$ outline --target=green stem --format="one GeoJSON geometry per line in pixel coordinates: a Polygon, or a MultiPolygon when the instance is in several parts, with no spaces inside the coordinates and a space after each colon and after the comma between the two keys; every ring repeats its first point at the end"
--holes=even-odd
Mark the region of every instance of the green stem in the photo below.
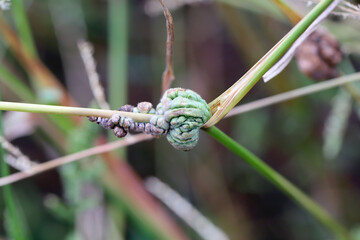
{"type": "MultiPolygon", "coordinates": [[[[341,74],[349,76],[353,75],[354,73],[357,74],[355,69],[352,63],[349,58],[349,56],[346,56],[338,66],[338,68],[341,74]]],[[[352,96],[358,105],[360,106],[360,84],[358,83],[347,83],[349,84],[345,84],[344,87],[348,93],[352,96]]]]}
{"type": "MultiPolygon", "coordinates": [[[[36,97],[33,93],[28,86],[27,86],[21,81],[13,74],[3,66],[1,64],[0,67],[0,82],[2,83],[12,91],[21,101],[28,102],[36,102],[36,97]]],[[[72,128],[72,122],[70,122],[70,119],[66,118],[63,116],[57,116],[53,115],[51,116],[46,116],[46,118],[54,124],[56,125],[56,126],[59,130],[60,131],[64,133],[69,133],[72,128]]]]}
{"type": "Polygon", "coordinates": [[[272,0],[278,7],[286,16],[293,24],[295,24],[301,20],[301,18],[296,12],[285,3],[281,0],[272,0]]]}
{"type": "Polygon", "coordinates": [[[0,67],[0,82],[2,82],[12,91],[17,95],[24,101],[29,102],[34,101],[36,97],[35,96],[29,88],[14,75],[1,64],[0,67]]]}
{"type": "MultiPolygon", "coordinates": [[[[115,109],[127,103],[127,90],[128,46],[128,0],[108,0],[108,43],[109,47],[108,62],[108,99],[110,108],[115,109]]],[[[125,230],[126,218],[122,209],[118,209],[117,216],[118,233],[125,237],[125,230]]],[[[126,148],[121,148],[116,151],[117,158],[125,160],[127,156],[126,148]]],[[[117,138],[109,131],[108,136],[108,140],[114,140],[117,138]]],[[[122,193],[120,197],[125,198],[122,193]]]]}
{"type": "MultiPolygon", "coordinates": [[[[24,0],[18,0],[12,2],[12,7],[11,7],[13,16],[19,37],[20,42],[26,53],[28,53],[32,57],[36,59],[38,56],[29,21],[27,16],[26,11],[24,4],[24,0]]],[[[12,90],[23,100],[27,102],[33,102],[36,100],[36,96],[23,84],[5,68],[1,67],[0,74],[3,82],[12,90]]],[[[48,118],[59,127],[63,132],[68,133],[72,128],[72,124],[69,119],[62,116],[52,116],[48,118]]],[[[36,74],[28,72],[30,76],[31,86],[38,91],[39,91],[45,87],[40,82],[38,77],[36,74]]]]}
{"type": "Polygon", "coordinates": [[[209,104],[209,105],[212,110],[213,116],[204,126],[206,128],[213,126],[219,121],[243,98],[262,77],[272,66],[276,64],[291,46],[306,30],[335,0],[323,0],[313,9],[282,39],[261,59],[244,75],[234,84],[227,90],[209,104]]]}
{"type": "MultiPolygon", "coordinates": [[[[21,45],[26,51],[30,55],[34,58],[38,58],[38,55],[35,44],[30,25],[26,12],[26,11],[23,0],[19,0],[15,1],[12,1],[12,7],[11,7],[15,24],[21,45]]],[[[41,88],[37,79],[35,75],[28,72],[28,73],[30,77],[30,82],[33,89],[37,89],[41,88]]]]}
{"type": "MultiPolygon", "coordinates": [[[[22,219],[19,213],[20,209],[17,208],[16,204],[16,200],[13,193],[12,188],[9,184],[8,186],[4,186],[3,190],[5,206],[6,213],[5,214],[8,233],[10,238],[17,240],[22,240],[26,239],[26,230],[23,223],[21,219],[22,219]]],[[[5,161],[5,155],[3,147],[0,144],[0,158],[1,176],[4,177],[10,174],[10,170],[8,166],[5,161]]],[[[0,135],[3,135],[2,116],[2,111],[0,111],[0,135]]],[[[1,100],[1,95],[0,98],[1,100]]]]}
{"type": "Polygon", "coordinates": [[[94,109],[90,108],[70,107],[60,106],[47,105],[37,104],[19,103],[9,102],[0,101],[0,110],[28,112],[38,113],[55,114],[72,115],[89,117],[90,116],[94,116],[108,118],[115,114],[119,114],[122,116],[131,118],[137,122],[149,122],[152,117],[157,115],[151,114],[145,114],[129,112],[118,111],[112,110],[94,109]]]}
{"type": "Polygon", "coordinates": [[[37,53],[30,26],[29,23],[26,13],[24,5],[23,0],[15,0],[17,1],[12,1],[12,7],[11,7],[18,32],[21,43],[24,47],[32,56],[37,57],[37,53]]]}
{"type": "MultiPolygon", "coordinates": [[[[248,92],[263,75],[282,57],[291,46],[321,14],[321,13],[325,11],[329,5],[334,1],[332,0],[322,0],[317,6],[298,23],[289,33],[273,52],[271,52],[262,65],[263,65],[253,76],[247,85],[246,90],[243,92],[248,92]]],[[[246,93],[240,94],[235,98],[238,103],[240,100],[246,93]]],[[[235,103],[233,106],[237,105],[235,103]]]]}
{"type": "Polygon", "coordinates": [[[128,0],[109,0],[108,7],[109,16],[108,23],[109,45],[109,57],[108,55],[109,66],[108,70],[109,74],[108,82],[109,102],[111,108],[115,109],[124,104],[126,104],[127,98],[127,72],[128,64],[127,60],[128,44],[128,0]]]}
{"type": "MultiPolygon", "coordinates": [[[[116,109],[127,103],[128,93],[127,95],[128,59],[128,15],[129,5],[128,0],[108,0],[108,42],[109,46],[108,63],[108,100],[111,109],[116,109]]],[[[126,148],[121,148],[117,152],[124,160],[126,157],[126,148]]],[[[117,138],[111,133],[107,136],[113,141],[117,138]]]]}
{"type": "MultiPolygon", "coordinates": [[[[172,224],[172,221],[168,220],[168,216],[164,216],[164,212],[160,210],[154,210],[158,208],[151,200],[149,203],[148,199],[149,195],[143,196],[142,190],[138,190],[134,191],[133,189],[129,190],[123,181],[119,184],[109,179],[104,178],[104,189],[106,194],[119,212],[124,210],[145,233],[150,234],[148,239],[165,240],[189,240],[176,230],[172,224]]],[[[128,178],[127,174],[123,174],[122,178],[128,178]]]]}
{"type": "Polygon", "coordinates": [[[281,175],[260,159],[252,153],[240,145],[216,127],[212,127],[205,130],[206,132],[227,148],[240,157],[250,165],[263,176],[271,182],[287,195],[297,202],[301,206],[308,211],[311,215],[317,219],[334,234],[337,238],[342,240],[349,239],[348,233],[345,227],[344,227],[338,222],[334,219],[321,207],[304,193],[294,185],[281,175]]]}

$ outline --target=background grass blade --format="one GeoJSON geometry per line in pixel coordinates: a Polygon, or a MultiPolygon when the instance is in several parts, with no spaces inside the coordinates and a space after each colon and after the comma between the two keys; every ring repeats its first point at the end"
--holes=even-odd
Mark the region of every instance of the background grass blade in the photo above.
{"type": "Polygon", "coordinates": [[[209,103],[209,106],[213,115],[204,126],[206,128],[213,126],[218,122],[241,100],[268,71],[270,69],[282,58],[296,41],[307,31],[308,27],[312,25],[312,23],[316,21],[318,17],[322,15],[326,10],[339,0],[323,0],[313,9],[293,28],[270,50],[245,74],[235,83],[218,97],[209,103]]]}
{"type": "Polygon", "coordinates": [[[26,13],[23,0],[12,1],[12,10],[15,22],[18,32],[21,43],[24,47],[32,56],[37,57],[37,52],[30,26],[26,13]]]}
{"type": "MultiPolygon", "coordinates": [[[[5,216],[5,225],[9,235],[12,238],[16,240],[24,240],[28,239],[27,229],[24,223],[23,218],[21,214],[21,210],[19,206],[17,206],[16,199],[13,191],[12,186],[8,185],[9,186],[4,186],[3,191],[2,191],[5,204],[5,213],[1,214],[5,216]]],[[[4,150],[2,146],[0,146],[0,158],[1,176],[3,177],[9,175],[10,171],[9,167],[5,161],[5,155],[4,150]]],[[[2,111],[0,111],[0,135],[3,135],[2,116],[2,111]]],[[[1,100],[1,94],[0,97],[1,100]]]]}
{"type": "Polygon", "coordinates": [[[108,25],[109,42],[108,57],[108,93],[109,101],[111,109],[118,109],[121,105],[126,104],[127,98],[127,84],[128,70],[127,72],[128,64],[128,4],[128,0],[109,0],[108,10],[109,14],[108,25]]]}
{"type": "Polygon", "coordinates": [[[206,132],[227,148],[240,157],[250,165],[264,177],[299,204],[326,227],[339,239],[350,239],[346,229],[335,220],[321,207],[311,199],[304,193],[294,185],[273,169],[264,162],[249,151],[236,142],[216,127],[212,127],[206,130],[206,132]]]}

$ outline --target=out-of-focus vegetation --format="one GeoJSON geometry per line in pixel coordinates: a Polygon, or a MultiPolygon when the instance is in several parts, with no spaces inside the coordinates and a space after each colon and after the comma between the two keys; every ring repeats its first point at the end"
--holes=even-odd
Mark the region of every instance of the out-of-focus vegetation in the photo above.
{"type": "MultiPolygon", "coordinates": [[[[143,182],[153,175],[168,185],[187,200],[231,239],[261,240],[278,239],[333,239],[330,233],[312,217],[240,159],[202,132],[198,146],[190,152],[181,152],[171,148],[164,139],[142,142],[123,150],[88,158],[11,185],[12,192],[5,190],[0,202],[1,214],[1,237],[17,239],[150,239],[203,239],[175,214],[149,196],[144,190],[143,182]]],[[[141,101],[159,102],[161,92],[161,77],[165,64],[166,29],[162,9],[158,1],[13,0],[11,9],[1,12],[0,25],[9,24],[19,38],[18,45],[6,39],[5,29],[1,27],[0,55],[2,62],[0,69],[0,80],[3,100],[10,101],[53,104],[74,104],[84,107],[97,107],[90,89],[88,78],[77,46],[78,40],[85,39],[92,43],[98,72],[112,108],[116,108],[126,103],[135,104],[141,101]],[[21,48],[26,56],[19,56],[15,50],[21,48]]],[[[360,117],[359,84],[352,84],[349,91],[346,87],[331,90],[247,113],[222,121],[218,126],[307,193],[359,238],[360,226],[360,117]]],[[[233,84],[293,26],[271,0],[245,0],[187,1],[171,8],[171,0],[167,1],[175,23],[174,62],[175,79],[173,86],[193,89],[209,102],[233,84]]],[[[3,124],[4,136],[37,163],[86,149],[113,139],[86,119],[5,112],[3,124]]],[[[324,25],[341,43],[345,61],[340,67],[343,75],[360,70],[360,14],[351,18],[331,15],[324,25]]],[[[259,82],[242,101],[247,102],[314,83],[315,81],[300,73],[294,61],[279,76],[266,84],[259,82]]],[[[301,15],[311,9],[305,1],[285,1],[301,15]]]]}

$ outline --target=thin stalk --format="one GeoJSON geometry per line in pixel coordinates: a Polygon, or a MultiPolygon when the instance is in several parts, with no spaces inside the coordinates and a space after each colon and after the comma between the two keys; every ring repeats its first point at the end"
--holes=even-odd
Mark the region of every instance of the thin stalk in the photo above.
{"type": "MultiPolygon", "coordinates": [[[[43,64],[39,59],[38,56],[31,29],[25,9],[23,0],[20,0],[12,2],[12,11],[17,30],[19,36],[12,30],[0,16],[0,30],[4,36],[5,41],[7,41],[10,48],[24,66],[30,76],[31,84],[34,89],[38,91],[44,88],[52,88],[60,90],[63,95],[60,103],[66,105],[70,105],[75,103],[71,97],[68,94],[65,88],[61,85],[57,79],[43,64]]],[[[51,116],[51,121],[57,125],[63,131],[67,133],[73,128],[73,121],[62,116],[51,116]]],[[[8,82],[13,82],[15,79],[9,75],[11,73],[2,71],[5,79],[8,82]]],[[[28,92],[26,93],[24,88],[20,88],[13,91],[18,94],[18,90],[22,92],[22,97],[29,97],[28,92]]],[[[14,83],[7,83],[10,85],[14,85],[14,83]]],[[[17,87],[22,87],[17,84],[17,87]]],[[[34,102],[32,100],[28,102],[34,102]]]]}
{"type": "MultiPolygon", "coordinates": [[[[128,74],[128,21],[129,4],[128,0],[108,0],[108,42],[109,46],[108,57],[108,100],[111,109],[116,109],[127,103],[128,96],[127,92],[128,88],[127,82],[128,74]]],[[[117,217],[119,230],[124,237],[125,233],[125,215],[120,209],[117,213],[117,217]]],[[[117,157],[121,159],[126,159],[127,152],[125,147],[116,151],[117,157]]],[[[116,139],[115,135],[109,133],[108,137],[111,141],[116,139]]]]}
{"type": "Polygon", "coordinates": [[[173,70],[173,55],[174,33],[174,29],[173,18],[169,10],[166,6],[163,0],[159,0],[159,1],[162,6],[164,10],[164,14],[166,21],[167,34],[166,49],[166,66],[164,71],[162,75],[162,93],[163,93],[168,89],[170,88],[171,84],[174,80],[175,78],[173,70]]]}
{"type": "MultiPolygon", "coordinates": [[[[12,4],[12,11],[14,20],[16,27],[17,32],[20,43],[24,50],[26,52],[33,58],[38,58],[38,56],[33,37],[28,18],[26,12],[23,0],[19,0],[17,1],[13,1],[12,4]]],[[[28,73],[30,77],[30,81],[32,88],[37,90],[37,91],[43,88],[43,87],[39,82],[37,77],[32,72],[28,71],[28,73]]]]}
{"type": "MultiPolygon", "coordinates": [[[[272,0],[287,17],[291,22],[294,25],[301,20],[300,16],[292,9],[288,6],[281,0],[272,0]]],[[[351,61],[350,61],[348,56],[346,56],[338,66],[338,67],[340,71],[341,72],[346,75],[355,73],[356,72],[352,65],[351,61]]],[[[359,105],[360,103],[360,96],[356,89],[356,86],[355,88],[350,84],[344,84],[344,88],[355,100],[359,105]]]]}
{"type": "Polygon", "coordinates": [[[114,205],[119,206],[119,210],[125,210],[131,219],[145,232],[150,236],[146,239],[169,240],[189,240],[164,208],[157,202],[150,195],[143,186],[142,180],[135,173],[128,164],[110,156],[104,156],[109,165],[109,170],[102,180],[105,185],[105,190],[110,199],[114,198],[114,205]]]}
{"type": "MultiPolygon", "coordinates": [[[[4,200],[5,204],[7,226],[9,233],[9,237],[18,240],[22,240],[26,239],[26,232],[20,217],[19,210],[16,205],[16,199],[14,196],[11,186],[5,186],[3,189],[4,200]]],[[[4,148],[0,144],[0,158],[1,176],[4,177],[8,176],[10,173],[9,167],[5,161],[5,157],[4,148]]],[[[0,111],[0,135],[3,135],[2,116],[2,111],[0,111]]],[[[0,98],[1,100],[1,95],[0,98]]]]}
{"type": "Polygon", "coordinates": [[[128,48],[128,0],[109,0],[108,7],[109,17],[108,22],[109,44],[109,53],[108,57],[109,65],[108,71],[109,75],[108,80],[108,92],[110,108],[115,109],[122,105],[126,104],[127,98],[127,82],[128,54],[127,56],[128,48]]]}
{"type": "MultiPolygon", "coordinates": [[[[129,4],[128,0],[108,0],[108,42],[109,46],[108,63],[108,83],[107,87],[108,91],[108,101],[111,109],[116,109],[127,103],[128,95],[128,87],[127,83],[128,73],[128,34],[129,4]]],[[[122,159],[126,159],[126,148],[118,149],[117,153],[122,159]]],[[[114,135],[109,133],[108,138],[112,140],[117,139],[114,135]]]]}
{"type": "Polygon", "coordinates": [[[37,87],[38,86],[60,90],[62,94],[60,101],[61,105],[75,105],[73,100],[64,87],[53,74],[49,70],[38,58],[33,56],[22,44],[20,40],[17,35],[4,19],[0,12],[0,32],[2,35],[4,40],[8,45],[9,49],[13,52],[14,55],[24,67],[28,74],[32,76],[32,80],[36,80],[37,87]]]}
{"type": "Polygon", "coordinates": [[[30,26],[26,13],[24,5],[23,0],[18,0],[16,1],[12,1],[12,5],[11,10],[12,8],[13,15],[18,32],[21,43],[24,47],[32,56],[37,57],[37,53],[30,26]]]}
{"type": "MultiPolygon", "coordinates": [[[[35,94],[31,91],[29,87],[27,86],[19,79],[12,73],[4,67],[5,66],[0,65],[0,82],[1,82],[11,90],[21,101],[28,102],[36,102],[36,98],[35,94]]],[[[51,116],[45,116],[45,119],[46,118],[58,128],[57,132],[65,133],[69,133],[73,126],[73,124],[70,120],[69,118],[65,118],[64,116],[57,116],[53,115],[51,116]]]]}
{"type": "MultiPolygon", "coordinates": [[[[355,73],[356,75],[356,71],[353,65],[348,56],[346,56],[338,66],[339,71],[344,75],[348,75],[347,76],[351,75],[355,73]]],[[[345,84],[344,87],[348,92],[354,99],[357,103],[359,106],[360,104],[360,99],[359,84],[351,83],[353,84],[347,83],[349,84],[345,84]]]]}
{"type": "Polygon", "coordinates": [[[357,87],[351,84],[346,84],[345,83],[344,88],[351,96],[356,102],[358,106],[359,105],[360,107],[360,93],[357,89],[357,87]]]}
{"type": "Polygon", "coordinates": [[[131,118],[137,122],[149,122],[152,117],[157,115],[151,114],[145,114],[129,112],[111,110],[95,109],[89,108],[71,107],[59,106],[36,104],[20,103],[8,102],[0,101],[0,110],[12,111],[29,112],[37,113],[54,114],[81,116],[89,117],[92,116],[108,118],[115,114],[118,114],[122,116],[131,118]]]}
{"type": "Polygon", "coordinates": [[[28,102],[34,101],[36,97],[35,96],[31,90],[21,81],[14,75],[1,64],[0,65],[0,81],[6,85],[10,90],[20,97],[21,97],[21,100],[28,102]]]}
{"type": "Polygon", "coordinates": [[[304,87],[282,93],[261,99],[244,104],[243,104],[232,109],[226,116],[226,118],[254,110],[269,106],[286,101],[287,101],[304,96],[323,91],[336,87],[343,85],[347,86],[346,84],[360,80],[360,73],[354,73],[349,75],[336,78],[304,87]]]}
{"type": "Polygon", "coordinates": [[[264,177],[274,184],[277,187],[301,206],[333,233],[337,238],[342,240],[349,239],[348,233],[345,227],[344,227],[338,222],[334,219],[320,206],[294,185],[281,175],[260,159],[228,136],[216,127],[212,127],[204,130],[224,146],[240,157],[245,161],[264,177]]]}
{"type": "Polygon", "coordinates": [[[84,150],[68,155],[47,161],[43,163],[37,165],[25,171],[21,172],[14,173],[5,177],[0,178],[0,187],[8,185],[30,177],[44,172],[64,165],[70,163],[86,158],[106,152],[114,151],[116,149],[134,144],[143,141],[153,139],[152,135],[141,134],[137,134],[139,135],[126,137],[125,139],[112,142],[84,150]]]}
{"type": "Polygon", "coordinates": [[[250,90],[262,77],[271,67],[275,65],[291,46],[307,29],[311,25],[335,0],[323,0],[309,13],[286,35],[243,76],[227,90],[213,101],[209,103],[209,105],[212,111],[213,115],[210,119],[204,126],[206,128],[213,126],[225,116],[250,90]]]}
{"type": "Polygon", "coordinates": [[[291,8],[285,3],[281,0],[272,0],[278,7],[286,16],[290,21],[294,24],[298,23],[301,19],[301,17],[291,8]]]}

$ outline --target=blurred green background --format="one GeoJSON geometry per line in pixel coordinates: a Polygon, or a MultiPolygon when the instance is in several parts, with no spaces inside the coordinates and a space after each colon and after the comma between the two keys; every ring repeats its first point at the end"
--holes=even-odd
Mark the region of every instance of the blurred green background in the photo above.
{"type": "MultiPolygon", "coordinates": [[[[172,148],[165,139],[142,142],[107,156],[96,156],[49,171],[12,185],[13,195],[22,234],[18,237],[13,219],[5,208],[5,202],[0,200],[1,216],[0,235],[2,239],[159,239],[151,225],[142,222],[142,218],[152,218],[138,206],[132,195],[133,186],[153,175],[167,184],[190,202],[231,239],[261,240],[290,239],[299,240],[334,239],[327,230],[290,199],[241,160],[202,132],[198,146],[190,152],[181,152],[172,148]],[[126,161],[140,181],[118,182],[124,175],[107,179],[111,158],[115,162],[126,161]],[[109,187],[108,181],[122,189],[109,187]]],[[[162,10],[158,1],[52,0],[23,0],[27,21],[15,5],[10,10],[2,11],[3,17],[27,44],[26,32],[17,21],[29,22],[37,54],[41,60],[60,81],[80,107],[95,107],[86,72],[77,47],[77,40],[85,39],[92,43],[98,72],[112,108],[117,108],[126,103],[135,105],[141,101],[159,102],[161,92],[161,77],[165,64],[166,27],[162,10]]],[[[360,232],[360,104],[350,97],[336,112],[337,100],[343,90],[338,88],[236,116],[222,121],[217,126],[242,144],[307,193],[355,234],[360,232]],[[337,134],[325,134],[331,119],[344,117],[335,126],[337,134]]],[[[175,37],[174,50],[174,65],[175,79],[173,86],[193,89],[209,102],[218,96],[236,81],[284,35],[290,30],[291,24],[271,0],[168,1],[164,3],[170,7],[174,20],[175,37]]],[[[37,114],[4,113],[4,136],[32,159],[40,163],[53,158],[95,146],[99,141],[113,141],[112,136],[105,140],[108,133],[84,119],[75,125],[70,119],[63,132],[52,120],[42,125],[37,114]]],[[[2,38],[0,52],[3,67],[28,87],[34,95],[32,99],[25,99],[23,93],[10,88],[5,75],[0,76],[3,100],[13,101],[61,104],[58,88],[37,82],[35,75],[8,49],[9,43],[2,38]]],[[[358,19],[331,16],[324,25],[336,36],[355,71],[360,69],[360,27],[358,19]]],[[[243,103],[312,84],[313,80],[301,74],[293,60],[285,71],[268,83],[259,82],[244,99],[243,103]]],[[[177,216],[165,208],[175,223],[189,239],[202,239],[177,216]]],[[[305,1],[285,1],[300,13],[307,13],[310,8],[305,1]]]]}

